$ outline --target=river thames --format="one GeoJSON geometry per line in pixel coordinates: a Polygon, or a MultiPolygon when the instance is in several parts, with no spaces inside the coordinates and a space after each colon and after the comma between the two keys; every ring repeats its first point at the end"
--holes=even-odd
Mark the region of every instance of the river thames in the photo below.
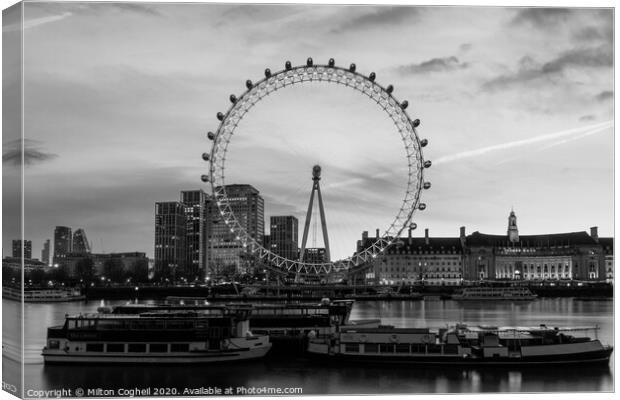
{"type": "MultiPolygon", "coordinates": [[[[268,357],[262,360],[236,364],[155,366],[78,366],[44,365],[40,352],[45,343],[47,326],[63,325],[65,314],[93,312],[100,306],[124,304],[128,301],[99,301],[25,305],[25,390],[101,390],[100,394],[118,393],[118,389],[147,390],[141,394],[156,395],[154,391],[163,389],[176,395],[209,394],[205,390],[224,390],[228,388],[301,388],[302,394],[401,394],[432,393],[589,392],[610,392],[614,390],[614,355],[608,366],[586,367],[447,367],[397,367],[353,365],[344,366],[313,362],[299,357],[294,358],[268,357]]],[[[502,326],[536,326],[540,324],[551,326],[600,326],[597,336],[605,344],[613,344],[613,301],[597,300],[584,301],[572,298],[542,298],[529,302],[458,302],[450,300],[396,301],[357,301],[353,308],[351,319],[381,318],[382,323],[402,327],[441,327],[458,322],[502,326]]],[[[20,307],[19,303],[3,299],[3,381],[12,383],[18,382],[19,364],[13,359],[17,353],[20,330],[16,320],[20,307]]]]}

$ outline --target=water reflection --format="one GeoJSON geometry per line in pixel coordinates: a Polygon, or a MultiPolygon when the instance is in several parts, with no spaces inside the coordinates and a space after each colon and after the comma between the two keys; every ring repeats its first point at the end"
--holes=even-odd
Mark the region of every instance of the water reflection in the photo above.
{"type": "MultiPolygon", "coordinates": [[[[125,301],[91,301],[82,303],[32,304],[26,306],[25,382],[32,389],[54,389],[72,387],[115,389],[126,387],[174,387],[178,388],[221,387],[302,387],[304,394],[469,393],[486,392],[613,391],[613,357],[609,366],[580,368],[576,367],[465,368],[459,367],[398,367],[349,364],[345,366],[299,358],[293,359],[273,357],[241,364],[204,365],[150,366],[44,366],[40,353],[44,344],[47,326],[64,323],[64,313],[95,312],[98,306],[124,304],[125,301]]],[[[600,325],[599,338],[606,343],[613,343],[613,302],[579,302],[569,298],[559,299],[541,299],[525,303],[462,303],[436,300],[424,301],[357,302],[353,310],[352,319],[381,318],[385,324],[406,327],[438,327],[457,322],[529,326],[545,323],[550,325],[569,326],[600,325]]],[[[2,300],[6,311],[18,307],[18,303],[2,300]]]]}

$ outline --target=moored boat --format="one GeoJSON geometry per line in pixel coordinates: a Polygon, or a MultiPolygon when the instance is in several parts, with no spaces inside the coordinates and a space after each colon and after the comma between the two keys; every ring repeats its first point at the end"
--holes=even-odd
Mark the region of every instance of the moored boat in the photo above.
{"type": "Polygon", "coordinates": [[[46,302],[65,302],[85,300],[86,298],[79,288],[71,289],[65,289],[27,288],[22,291],[20,288],[8,287],[3,287],[3,297],[11,300],[22,301],[29,303],[46,302]]]}
{"type": "Polygon", "coordinates": [[[353,329],[343,326],[339,333],[329,338],[317,338],[310,340],[308,351],[311,355],[338,360],[371,363],[386,363],[420,365],[529,365],[607,363],[614,348],[582,334],[598,327],[576,328],[553,328],[542,325],[533,328],[513,327],[468,326],[463,324],[450,328],[443,328],[435,331],[427,328],[397,328],[384,326],[374,329],[353,329]]]}
{"type": "Polygon", "coordinates": [[[118,314],[102,313],[67,316],[63,326],[48,328],[47,343],[42,352],[45,363],[127,363],[150,364],[183,363],[204,363],[245,360],[263,357],[271,347],[268,335],[254,335],[249,328],[249,316],[250,310],[244,307],[214,307],[208,310],[194,311],[153,311],[136,314],[118,314]]]}
{"type": "Polygon", "coordinates": [[[514,286],[516,287],[472,287],[464,288],[459,292],[452,295],[451,298],[455,300],[494,300],[492,301],[503,300],[517,301],[524,300],[533,300],[537,298],[537,295],[533,293],[526,287],[514,286]]]}

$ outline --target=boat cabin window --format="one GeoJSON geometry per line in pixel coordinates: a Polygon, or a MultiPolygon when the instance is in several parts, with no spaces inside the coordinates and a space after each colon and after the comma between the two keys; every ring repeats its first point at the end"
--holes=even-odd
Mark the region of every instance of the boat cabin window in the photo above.
{"type": "Polygon", "coordinates": [[[187,343],[172,343],[170,346],[170,351],[173,352],[188,352],[189,350],[189,344],[187,343]]]}
{"type": "Polygon", "coordinates": [[[425,351],[425,345],[421,344],[412,344],[411,347],[411,352],[416,353],[424,353],[425,351]]]}
{"type": "Polygon", "coordinates": [[[428,345],[427,346],[427,352],[430,353],[441,353],[441,345],[434,344],[430,344],[428,345]]]}
{"type": "Polygon", "coordinates": [[[164,353],[168,351],[168,345],[164,343],[151,343],[153,344],[149,344],[150,353],[151,352],[164,353]]]}
{"type": "Polygon", "coordinates": [[[395,349],[396,353],[409,353],[409,344],[405,344],[403,343],[401,344],[396,344],[395,349]]]}
{"type": "Polygon", "coordinates": [[[104,347],[103,343],[87,343],[86,346],[86,351],[93,352],[102,352],[104,351],[104,347]]]}
{"type": "Polygon", "coordinates": [[[59,341],[57,340],[49,340],[48,343],[48,348],[51,349],[59,349],[59,341]]]}
{"type": "Polygon", "coordinates": [[[178,321],[177,321],[170,320],[166,322],[166,325],[168,329],[193,329],[194,327],[193,321],[182,320],[178,321]]]}
{"type": "Polygon", "coordinates": [[[380,352],[383,353],[394,353],[395,344],[380,344],[380,352]]]}
{"type": "Polygon", "coordinates": [[[106,347],[107,347],[106,351],[109,352],[124,352],[125,350],[125,345],[121,343],[108,343],[106,347]]]}
{"type": "Polygon", "coordinates": [[[109,319],[100,319],[97,325],[99,329],[111,329],[109,330],[116,329],[125,329],[126,326],[125,321],[121,320],[109,319]]]}
{"type": "Polygon", "coordinates": [[[377,353],[378,351],[378,344],[374,343],[367,343],[364,345],[364,349],[365,353],[377,353]]]}
{"type": "Polygon", "coordinates": [[[137,352],[141,353],[146,352],[146,344],[142,343],[132,343],[128,344],[128,352],[137,352]]]}
{"type": "Polygon", "coordinates": [[[358,353],[359,351],[359,344],[355,343],[346,343],[345,346],[345,352],[353,352],[358,353]]]}

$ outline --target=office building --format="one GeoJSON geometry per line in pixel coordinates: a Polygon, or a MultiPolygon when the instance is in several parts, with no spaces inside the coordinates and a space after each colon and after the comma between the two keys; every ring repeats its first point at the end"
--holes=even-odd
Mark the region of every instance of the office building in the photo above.
{"type": "Polygon", "coordinates": [[[83,254],[87,254],[91,252],[90,245],[88,241],[84,230],[80,228],[74,232],[73,237],[72,253],[83,254]]]}
{"type": "Polygon", "coordinates": [[[155,278],[160,280],[169,279],[176,279],[178,274],[182,273],[185,269],[186,256],[185,237],[186,224],[185,223],[185,213],[183,204],[179,202],[157,202],[155,205],[155,263],[154,270],[155,278]]]}
{"type": "Polygon", "coordinates": [[[54,265],[58,264],[59,266],[64,265],[66,258],[67,254],[72,251],[72,231],[70,227],[60,226],[56,226],[54,232],[54,242],[53,263],[54,265]]]}
{"type": "MultiPolygon", "coordinates": [[[[12,256],[15,258],[22,258],[22,240],[12,240],[12,256]]],[[[32,259],[32,241],[28,240],[24,240],[23,243],[24,244],[23,249],[23,259],[32,259]]]]}
{"type": "Polygon", "coordinates": [[[41,260],[44,265],[49,266],[50,264],[50,239],[47,239],[44,243],[43,248],[41,254],[41,260]]]}
{"type": "Polygon", "coordinates": [[[206,273],[206,247],[207,243],[206,239],[207,225],[207,194],[202,190],[181,191],[181,202],[184,208],[185,222],[185,268],[184,275],[189,279],[197,279],[204,278],[206,273]]]}
{"type": "Polygon", "coordinates": [[[269,244],[264,243],[264,246],[275,254],[291,260],[299,260],[298,219],[293,216],[270,216],[270,229],[269,244]]]}
{"type": "MultiPolygon", "coordinates": [[[[247,252],[243,244],[221,217],[218,207],[213,201],[209,201],[208,212],[208,256],[209,272],[218,279],[223,276],[248,273],[248,268],[253,264],[245,256],[247,252]]],[[[226,193],[228,201],[237,221],[250,237],[256,240],[259,244],[263,244],[264,228],[264,201],[258,190],[250,185],[233,184],[225,186],[226,193]]]]}

